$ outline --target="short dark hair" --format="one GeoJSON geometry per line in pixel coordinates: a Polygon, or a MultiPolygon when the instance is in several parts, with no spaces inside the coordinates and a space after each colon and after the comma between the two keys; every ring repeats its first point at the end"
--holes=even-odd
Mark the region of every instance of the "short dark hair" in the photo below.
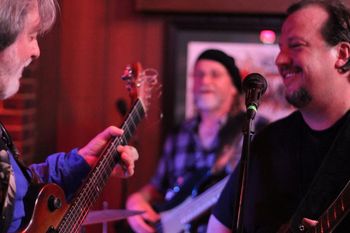
{"type": "MultiPolygon", "coordinates": [[[[288,8],[287,13],[288,16],[293,13],[310,5],[317,5],[324,9],[328,14],[328,20],[324,24],[321,29],[321,34],[325,40],[328,44],[333,46],[341,42],[350,42],[350,10],[339,0],[303,0],[294,4],[293,4],[288,8]]],[[[350,69],[350,61],[348,61],[342,68],[344,72],[350,69]]]]}

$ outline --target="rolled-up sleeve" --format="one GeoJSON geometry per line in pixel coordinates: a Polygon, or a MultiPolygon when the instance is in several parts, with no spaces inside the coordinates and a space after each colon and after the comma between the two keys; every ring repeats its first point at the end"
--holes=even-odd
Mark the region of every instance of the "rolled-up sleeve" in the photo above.
{"type": "Polygon", "coordinates": [[[83,182],[90,170],[89,166],[86,162],[78,153],[78,149],[74,149],[67,153],[56,153],[49,156],[48,157],[45,162],[38,164],[34,164],[30,166],[30,169],[38,175],[42,182],[47,183],[55,183],[61,186],[61,187],[65,192],[67,199],[70,199],[83,182]]]}

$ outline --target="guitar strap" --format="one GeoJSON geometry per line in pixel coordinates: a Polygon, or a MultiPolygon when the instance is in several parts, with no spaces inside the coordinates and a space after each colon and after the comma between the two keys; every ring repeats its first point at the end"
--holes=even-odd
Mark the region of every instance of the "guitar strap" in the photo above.
{"type": "Polygon", "coordinates": [[[0,212],[1,216],[0,221],[0,233],[6,233],[11,222],[14,208],[14,203],[16,192],[16,188],[15,175],[13,169],[11,165],[9,156],[11,156],[10,153],[11,153],[21,170],[23,174],[27,180],[30,184],[38,182],[38,178],[32,173],[32,176],[29,175],[28,171],[30,171],[24,164],[17,149],[13,143],[12,139],[5,128],[0,121],[0,212]]]}
{"type": "Polygon", "coordinates": [[[308,191],[304,198],[299,205],[290,222],[291,232],[304,232],[305,230],[301,223],[302,219],[305,217],[313,219],[317,219],[319,214],[322,213],[337,196],[344,187],[348,181],[350,176],[350,158],[349,154],[350,150],[350,114],[348,113],[342,127],[339,131],[330,149],[327,153],[317,173],[314,178],[308,191]]]}

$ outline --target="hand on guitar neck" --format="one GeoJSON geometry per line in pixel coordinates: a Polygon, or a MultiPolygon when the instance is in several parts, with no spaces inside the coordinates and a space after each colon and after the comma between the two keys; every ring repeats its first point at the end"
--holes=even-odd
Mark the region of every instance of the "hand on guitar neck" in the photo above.
{"type": "MultiPolygon", "coordinates": [[[[123,134],[123,130],[113,126],[110,126],[100,133],[94,138],[85,146],[78,151],[78,154],[82,156],[89,165],[90,167],[94,167],[95,164],[98,160],[98,156],[107,143],[111,137],[115,137],[119,136],[123,134]]],[[[112,175],[116,175],[120,177],[126,178],[134,174],[134,163],[139,157],[137,150],[133,147],[129,146],[118,145],[117,150],[120,154],[121,159],[121,163],[118,163],[114,169],[112,175]]]]}
{"type": "Polygon", "coordinates": [[[127,79],[131,87],[139,88],[140,92],[133,90],[133,93],[141,94],[137,97],[132,109],[129,113],[120,129],[113,126],[109,127],[95,137],[84,147],[79,150],[78,154],[84,158],[91,168],[89,173],[72,200],[68,203],[65,198],[65,193],[58,185],[52,184],[48,184],[44,186],[33,187],[33,191],[28,195],[28,210],[33,213],[30,219],[26,220],[25,228],[20,232],[25,233],[60,232],[61,233],[76,233],[80,232],[80,228],[88,212],[99,196],[113,171],[118,175],[122,177],[128,177],[134,173],[134,163],[138,158],[138,154],[135,148],[126,145],[128,141],[133,135],[139,122],[146,116],[152,87],[157,84],[155,76],[150,77],[133,72],[133,69],[130,70],[128,65],[128,73],[123,75],[123,79],[127,79]],[[133,85],[133,79],[139,80],[140,77],[142,80],[133,85]],[[45,216],[45,223],[42,222],[42,216],[45,216]]]}
{"type": "Polygon", "coordinates": [[[191,232],[202,224],[201,220],[205,220],[207,223],[206,215],[217,200],[229,177],[222,178],[223,174],[215,175],[209,175],[210,173],[206,172],[207,175],[203,174],[205,168],[190,177],[181,187],[177,194],[170,200],[157,207],[153,208],[150,203],[154,203],[161,199],[160,195],[152,185],[147,185],[138,192],[133,194],[128,198],[127,205],[127,209],[134,210],[141,210],[146,212],[144,214],[128,218],[128,222],[135,232],[140,233],[150,232],[173,233],[178,233],[191,229],[191,232]]]}

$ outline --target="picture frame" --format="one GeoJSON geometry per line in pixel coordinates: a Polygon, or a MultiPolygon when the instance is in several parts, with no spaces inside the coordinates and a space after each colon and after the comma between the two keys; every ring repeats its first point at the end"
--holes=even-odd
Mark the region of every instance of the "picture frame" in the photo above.
{"type": "MultiPolygon", "coordinates": [[[[283,16],[227,16],[213,17],[203,16],[194,18],[185,16],[170,20],[167,25],[167,48],[164,55],[166,60],[164,83],[164,92],[163,112],[166,117],[163,119],[165,131],[174,127],[187,118],[193,116],[193,106],[189,106],[191,102],[191,88],[188,81],[195,59],[200,52],[207,48],[213,48],[222,49],[230,55],[237,58],[236,61],[238,66],[243,66],[237,55],[232,54],[232,47],[237,52],[237,46],[246,47],[245,50],[254,50],[249,55],[253,57],[260,57],[265,64],[259,64],[265,66],[269,76],[278,76],[278,71],[274,64],[274,60],[278,50],[277,42],[280,28],[283,20],[283,16]],[[260,42],[260,32],[263,30],[270,30],[275,33],[277,37],[274,44],[264,45],[260,42]],[[269,56],[267,47],[271,48],[271,56],[269,56]],[[262,49],[255,49],[261,45],[262,49]],[[269,57],[264,62],[267,55],[269,57]]],[[[249,72],[261,72],[255,65],[242,73],[243,68],[240,67],[242,75],[246,75],[249,72]]],[[[288,113],[292,110],[288,107],[281,109],[281,114],[274,114],[280,118],[288,113]]],[[[283,106],[285,103],[283,94],[279,89],[277,99],[280,100],[283,106]]],[[[279,84],[272,84],[277,87],[272,92],[276,95],[276,90],[280,88],[281,80],[277,77],[275,77],[279,84]]],[[[245,64],[250,64],[247,60],[245,64]]]]}

